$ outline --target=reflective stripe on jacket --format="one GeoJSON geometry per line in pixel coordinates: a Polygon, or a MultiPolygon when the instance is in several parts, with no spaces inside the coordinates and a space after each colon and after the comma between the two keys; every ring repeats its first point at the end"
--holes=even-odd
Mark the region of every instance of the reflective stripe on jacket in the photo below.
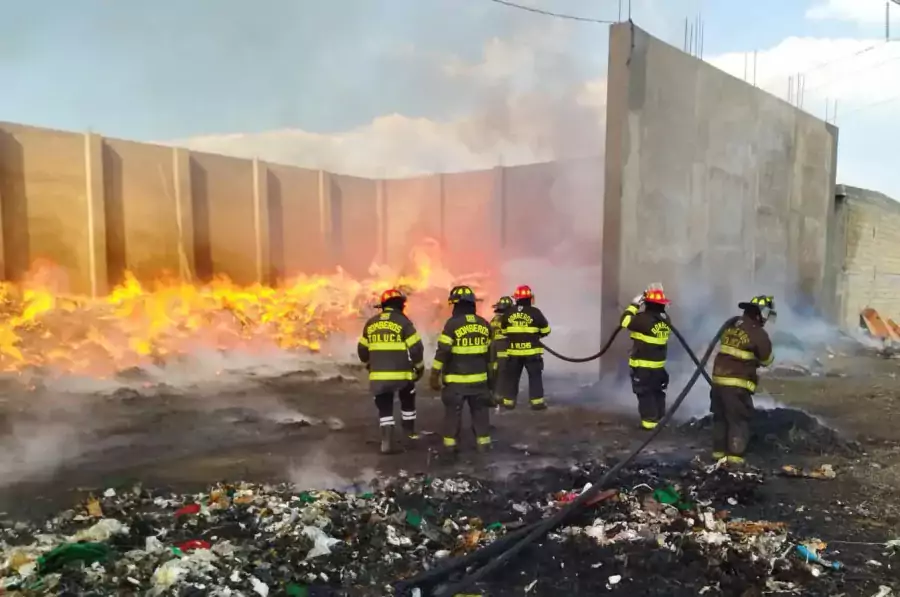
{"type": "Polygon", "coordinates": [[[507,340],[507,353],[509,357],[515,357],[538,356],[544,353],[540,340],[550,334],[551,330],[547,319],[539,309],[531,305],[517,305],[504,314],[501,323],[501,329],[507,340]]]}
{"type": "Polygon", "coordinates": [[[440,371],[445,386],[464,386],[465,390],[477,391],[486,390],[489,386],[491,334],[490,324],[483,318],[475,314],[453,316],[447,321],[439,338],[432,369],[440,371]]]}
{"type": "Polygon", "coordinates": [[[775,360],[770,338],[760,323],[753,319],[741,316],[735,324],[725,329],[720,340],[719,351],[715,358],[713,366],[713,383],[718,385],[743,388],[755,393],[758,382],[758,367],[768,366],[775,360]]]}
{"type": "Polygon", "coordinates": [[[372,317],[366,323],[358,343],[357,350],[360,361],[366,365],[369,371],[370,387],[374,393],[393,391],[407,385],[415,379],[415,369],[424,369],[424,347],[415,326],[402,312],[386,308],[382,313],[372,317]]]}
{"type": "Polygon", "coordinates": [[[667,343],[672,329],[661,314],[646,311],[639,311],[638,305],[632,304],[626,309],[621,321],[621,327],[627,329],[633,342],[629,362],[629,366],[637,368],[650,368],[657,369],[665,367],[667,358],[667,343]]]}

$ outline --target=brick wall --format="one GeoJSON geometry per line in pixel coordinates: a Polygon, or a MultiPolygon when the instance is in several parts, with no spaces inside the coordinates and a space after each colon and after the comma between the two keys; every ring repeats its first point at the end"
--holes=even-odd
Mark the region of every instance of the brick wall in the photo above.
{"type": "Polygon", "coordinates": [[[838,285],[838,299],[840,307],[840,322],[844,327],[853,328],[859,326],[859,314],[862,309],[869,307],[876,309],[882,317],[900,322],[900,203],[880,193],[839,184],[837,192],[837,224],[839,231],[838,238],[843,237],[844,257],[838,285]]]}

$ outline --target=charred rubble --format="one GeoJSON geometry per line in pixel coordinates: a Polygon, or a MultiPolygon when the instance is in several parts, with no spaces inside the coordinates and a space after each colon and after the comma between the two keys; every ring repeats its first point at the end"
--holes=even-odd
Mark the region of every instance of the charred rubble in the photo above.
{"type": "MultiPolygon", "coordinates": [[[[437,478],[404,474],[364,489],[304,491],[285,485],[221,484],[195,495],[173,495],[137,487],[110,489],[42,522],[2,521],[2,589],[11,595],[286,595],[299,596],[428,595],[428,587],[396,593],[394,582],[416,575],[554,513],[567,504],[606,468],[600,464],[588,464],[566,468],[551,468],[493,482],[467,477],[437,478]]],[[[530,547],[514,563],[468,592],[473,595],[685,595],[834,594],[835,589],[851,596],[848,567],[872,557],[884,558],[883,575],[890,575],[891,544],[873,547],[875,555],[844,555],[840,568],[809,560],[832,553],[820,541],[792,529],[793,505],[767,504],[762,491],[768,481],[761,473],[695,463],[626,470],[603,498],[530,547]]],[[[868,577],[867,586],[891,583],[868,577]]]]}

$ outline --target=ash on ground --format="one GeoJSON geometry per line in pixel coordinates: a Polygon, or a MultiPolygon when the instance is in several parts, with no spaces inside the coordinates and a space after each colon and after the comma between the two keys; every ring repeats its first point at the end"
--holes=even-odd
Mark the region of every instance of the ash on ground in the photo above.
{"type": "MultiPolygon", "coordinates": [[[[520,527],[540,520],[563,508],[606,469],[604,465],[588,464],[527,473],[497,482],[465,477],[439,478],[403,475],[376,483],[372,492],[299,491],[288,485],[220,484],[196,495],[172,495],[139,488],[112,490],[38,524],[3,520],[2,538],[4,591],[22,595],[258,595],[329,596],[428,595],[432,587],[396,592],[394,583],[440,564],[442,560],[473,551],[520,527]]],[[[852,584],[846,572],[809,559],[836,553],[813,537],[794,535],[790,522],[774,521],[775,516],[794,517],[794,506],[772,507],[760,495],[767,480],[759,473],[694,463],[624,471],[603,499],[566,522],[493,577],[468,591],[481,596],[638,595],[759,595],[763,593],[846,594],[852,584]]],[[[865,565],[866,559],[888,557],[892,544],[876,546],[873,553],[841,553],[842,566],[865,565]]],[[[866,581],[867,587],[885,583],[873,576],[866,581]]],[[[887,564],[880,573],[896,575],[887,564]]]]}
{"type": "MultiPolygon", "coordinates": [[[[809,455],[838,454],[852,456],[862,453],[859,444],[844,437],[835,430],[821,423],[817,419],[802,411],[788,408],[774,408],[772,409],[756,409],[751,424],[752,439],[751,451],[756,454],[788,453],[809,455]]],[[[693,420],[680,427],[684,432],[700,431],[707,432],[712,428],[712,414],[693,420]]]]}

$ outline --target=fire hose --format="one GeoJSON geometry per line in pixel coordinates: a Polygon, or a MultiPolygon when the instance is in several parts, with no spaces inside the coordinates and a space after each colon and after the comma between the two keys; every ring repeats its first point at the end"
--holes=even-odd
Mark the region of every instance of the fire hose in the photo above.
{"type": "MultiPolygon", "coordinates": [[[[431,587],[441,582],[456,571],[493,558],[485,564],[451,585],[444,585],[431,593],[432,597],[447,597],[458,594],[498,569],[530,545],[580,511],[603,491],[605,486],[625,467],[629,465],[659,434],[667,425],[686,398],[705,369],[706,364],[725,329],[734,324],[739,318],[734,316],[722,325],[710,343],[702,358],[698,360],[680,334],[672,327],[673,332],[696,363],[695,371],[658,425],[638,447],[604,473],[600,479],[583,492],[572,502],[550,517],[507,535],[482,548],[415,577],[399,581],[395,585],[398,595],[415,588],[431,587]]],[[[605,352],[618,332],[619,327],[601,351],[605,352]]]]}
{"type": "MultiPolygon", "coordinates": [[[[579,363],[589,362],[600,358],[609,350],[619,333],[623,328],[618,326],[610,336],[598,352],[586,357],[568,357],[559,353],[547,346],[543,344],[544,351],[555,357],[566,362],[579,363]]],[[[708,383],[712,386],[712,381],[705,368],[700,363],[696,355],[690,348],[685,339],[677,329],[668,322],[672,332],[683,346],[690,357],[695,366],[701,370],[703,376],[708,383]]]]}

